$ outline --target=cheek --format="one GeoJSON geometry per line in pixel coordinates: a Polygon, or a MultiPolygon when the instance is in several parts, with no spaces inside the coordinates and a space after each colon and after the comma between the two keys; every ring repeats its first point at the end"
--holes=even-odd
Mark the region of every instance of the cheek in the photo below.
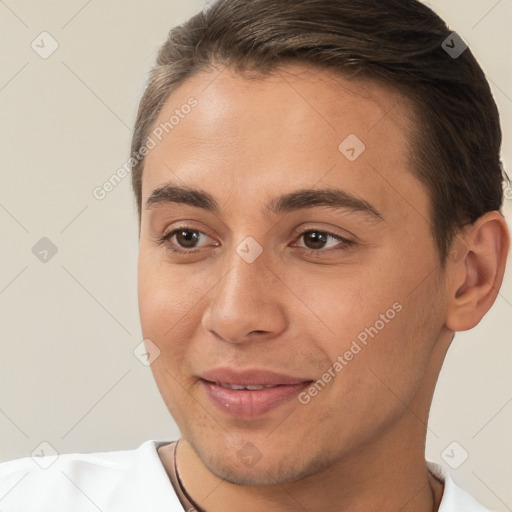
{"type": "Polygon", "coordinates": [[[187,391],[191,384],[186,375],[188,367],[187,356],[190,340],[196,327],[198,319],[194,317],[194,305],[198,303],[199,297],[190,284],[190,278],[185,278],[185,274],[177,267],[173,268],[155,254],[146,255],[141,251],[138,266],[138,294],[140,321],[144,339],[150,339],[160,350],[159,356],[153,361],[150,367],[156,384],[167,407],[175,419],[181,419],[181,411],[190,400],[190,396],[187,391]]]}
{"type": "Polygon", "coordinates": [[[321,379],[331,379],[325,387],[320,384],[318,393],[311,400],[309,413],[328,429],[326,436],[337,439],[344,436],[349,444],[356,438],[361,436],[371,438],[378,432],[397,421],[414,398],[428,362],[428,351],[418,344],[422,335],[416,331],[417,338],[411,337],[414,333],[408,324],[411,312],[404,308],[384,327],[379,323],[375,327],[375,319],[366,331],[355,328],[356,336],[348,336],[339,342],[334,350],[330,349],[331,373],[335,374],[334,379],[330,377],[328,367],[321,379]],[[339,424],[343,424],[343,428],[340,432],[339,424]],[[364,337],[357,337],[362,332],[364,337]]]}
{"type": "Polygon", "coordinates": [[[342,378],[338,382],[337,392],[339,399],[377,417],[391,418],[400,413],[413,399],[424,376],[430,360],[430,353],[438,337],[442,324],[439,313],[433,308],[425,308],[425,303],[429,304],[436,299],[424,290],[416,298],[402,298],[391,305],[384,301],[381,308],[374,308],[372,317],[367,319],[367,324],[362,329],[358,327],[344,344],[344,348],[350,345],[347,355],[352,358],[341,373],[342,378]],[[361,397],[365,397],[366,404],[362,405],[361,397]]]}
{"type": "Polygon", "coordinates": [[[329,373],[337,375],[332,380],[333,402],[346,405],[348,409],[386,414],[386,410],[393,410],[410,401],[416,390],[428,364],[430,352],[441,328],[440,312],[424,305],[438,303],[436,287],[427,281],[412,294],[410,292],[417,283],[417,271],[398,265],[389,265],[386,271],[372,272],[359,272],[334,281],[315,279],[315,287],[307,278],[298,292],[315,314],[319,327],[317,339],[330,362],[324,370],[326,379],[330,380],[329,373]]]}
{"type": "Polygon", "coordinates": [[[194,307],[204,292],[194,285],[194,278],[178,266],[172,266],[168,264],[158,251],[151,252],[145,252],[141,249],[138,265],[138,294],[139,310],[142,329],[145,337],[154,338],[157,343],[164,344],[176,337],[177,333],[182,332],[190,322],[190,318],[194,315],[194,307]]]}
{"type": "Polygon", "coordinates": [[[309,319],[305,326],[320,341],[332,360],[349,349],[353,340],[358,340],[363,343],[373,335],[379,336],[401,314],[396,310],[402,307],[396,302],[400,295],[399,291],[391,287],[389,283],[384,283],[383,276],[377,273],[360,267],[357,271],[344,272],[321,275],[312,273],[300,279],[291,280],[295,294],[300,300],[294,308],[299,308],[309,319]]]}

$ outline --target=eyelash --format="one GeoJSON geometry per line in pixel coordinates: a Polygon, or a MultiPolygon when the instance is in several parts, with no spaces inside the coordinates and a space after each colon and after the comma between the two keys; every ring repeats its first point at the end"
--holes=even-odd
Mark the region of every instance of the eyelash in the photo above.
{"type": "MultiPolygon", "coordinates": [[[[309,255],[317,256],[321,256],[322,254],[348,250],[356,243],[349,240],[329,232],[316,229],[309,229],[295,234],[298,238],[298,239],[308,233],[317,233],[331,237],[343,243],[343,245],[336,249],[310,249],[303,247],[299,248],[301,251],[309,255]]],[[[200,249],[181,249],[172,245],[169,240],[177,233],[181,231],[185,231],[202,234],[208,236],[204,233],[195,229],[191,229],[187,226],[179,227],[157,239],[158,245],[165,245],[167,249],[174,253],[183,254],[189,254],[199,252],[200,249]]]]}

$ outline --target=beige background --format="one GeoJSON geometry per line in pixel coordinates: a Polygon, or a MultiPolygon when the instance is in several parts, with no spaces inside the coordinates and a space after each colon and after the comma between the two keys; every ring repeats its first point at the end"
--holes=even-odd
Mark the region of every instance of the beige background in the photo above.
{"type": "MultiPolygon", "coordinates": [[[[203,1],[182,0],[123,2],[103,1],[29,2],[0,0],[0,41],[2,49],[0,72],[0,226],[2,243],[0,254],[0,461],[28,455],[44,440],[60,452],[97,451],[134,448],[147,439],[175,439],[179,433],[163,404],[149,370],[132,353],[141,340],[136,293],[137,228],[129,176],[100,202],[91,193],[126,162],[137,104],[158,46],[165,39],[168,30],[202,8],[203,1]],[[31,48],[31,42],[45,30],[58,42],[58,50],[45,60],[31,48]],[[42,237],[48,237],[59,251],[45,264],[31,250],[42,237]]],[[[441,454],[453,441],[460,443],[447,453],[458,459],[463,448],[470,456],[458,469],[450,470],[455,480],[488,506],[498,511],[512,510],[512,428],[512,348],[510,341],[512,310],[512,280],[510,267],[499,297],[485,320],[471,332],[458,334],[447,359],[434,400],[427,443],[427,458],[447,466],[441,454]]],[[[502,116],[504,139],[503,160],[512,176],[512,0],[438,0],[429,2],[469,44],[487,73],[502,116]]],[[[505,211],[510,224],[512,205],[509,199],[505,211]]]]}

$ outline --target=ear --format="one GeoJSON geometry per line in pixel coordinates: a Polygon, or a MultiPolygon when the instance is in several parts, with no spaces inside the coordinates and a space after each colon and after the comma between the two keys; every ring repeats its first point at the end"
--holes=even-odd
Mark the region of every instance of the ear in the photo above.
{"type": "Polygon", "coordinates": [[[446,327],[454,331],[463,331],[475,327],[492,306],[497,296],[502,283],[508,254],[510,246],[510,234],[505,219],[499,211],[492,211],[486,213],[454,240],[447,265],[447,307],[446,327]]]}

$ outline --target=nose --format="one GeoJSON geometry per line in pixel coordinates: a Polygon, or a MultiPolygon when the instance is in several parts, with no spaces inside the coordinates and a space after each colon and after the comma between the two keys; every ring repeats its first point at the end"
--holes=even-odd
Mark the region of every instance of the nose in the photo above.
{"type": "Polygon", "coordinates": [[[287,317],[284,304],[289,297],[283,278],[279,279],[279,271],[267,267],[268,259],[264,250],[253,262],[248,262],[233,249],[233,254],[229,259],[228,269],[209,295],[210,301],[204,312],[202,319],[202,326],[205,330],[214,334],[225,342],[239,344],[259,340],[269,340],[280,335],[287,328],[287,317]]]}

